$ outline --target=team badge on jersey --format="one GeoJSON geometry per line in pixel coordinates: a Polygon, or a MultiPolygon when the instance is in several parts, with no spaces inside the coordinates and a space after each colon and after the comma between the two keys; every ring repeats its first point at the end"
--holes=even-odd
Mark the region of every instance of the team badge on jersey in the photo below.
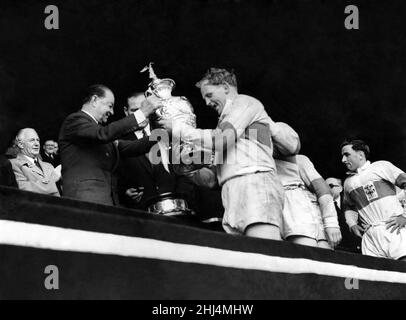
{"type": "Polygon", "coordinates": [[[372,182],[369,183],[363,186],[363,189],[366,196],[369,202],[370,201],[378,198],[378,194],[374,185],[372,182]]]}

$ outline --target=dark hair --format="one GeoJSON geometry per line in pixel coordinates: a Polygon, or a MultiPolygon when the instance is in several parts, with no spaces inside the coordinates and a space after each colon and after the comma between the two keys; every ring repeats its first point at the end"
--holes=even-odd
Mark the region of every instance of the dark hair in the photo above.
{"type": "Polygon", "coordinates": [[[135,91],[137,92],[133,92],[129,95],[128,95],[127,99],[134,97],[143,96],[145,97],[145,93],[143,92],[135,91]]]}
{"type": "Polygon", "coordinates": [[[370,159],[369,158],[370,153],[370,149],[368,145],[362,140],[345,140],[341,145],[341,150],[344,146],[349,145],[351,145],[352,149],[356,151],[360,151],[364,152],[366,160],[370,159]]]}
{"type": "Polygon", "coordinates": [[[237,88],[237,80],[233,70],[229,71],[225,69],[215,68],[213,67],[208,70],[204,76],[200,81],[196,83],[196,87],[201,88],[203,82],[208,81],[208,84],[213,85],[219,85],[227,83],[228,84],[237,88]]]}
{"type": "Polygon", "coordinates": [[[111,91],[110,90],[107,86],[100,84],[95,84],[86,88],[83,95],[82,104],[86,104],[86,103],[90,102],[90,101],[94,95],[101,98],[105,97],[105,94],[107,90],[111,91]]]}

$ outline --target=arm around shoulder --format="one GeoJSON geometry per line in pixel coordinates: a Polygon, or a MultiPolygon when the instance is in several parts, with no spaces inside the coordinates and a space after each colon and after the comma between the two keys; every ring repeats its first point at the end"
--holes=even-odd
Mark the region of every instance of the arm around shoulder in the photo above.
{"type": "Polygon", "coordinates": [[[284,123],[280,122],[273,122],[270,118],[270,128],[272,137],[272,141],[274,145],[275,151],[277,154],[281,154],[283,156],[295,155],[299,153],[301,146],[300,140],[299,136],[295,130],[288,125],[284,123]]]}

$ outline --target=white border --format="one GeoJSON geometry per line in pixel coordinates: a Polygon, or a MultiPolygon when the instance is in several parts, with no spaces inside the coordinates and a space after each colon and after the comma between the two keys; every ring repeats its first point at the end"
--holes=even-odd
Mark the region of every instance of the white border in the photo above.
{"type": "Polygon", "coordinates": [[[187,263],[193,263],[223,267],[284,273],[299,274],[306,273],[370,281],[376,281],[406,284],[406,273],[362,268],[356,266],[325,262],[299,258],[289,258],[270,256],[264,254],[243,252],[202,246],[176,243],[152,239],[80,230],[5,220],[0,220],[0,244],[21,246],[62,251],[85,252],[100,254],[163,260],[187,263]]]}

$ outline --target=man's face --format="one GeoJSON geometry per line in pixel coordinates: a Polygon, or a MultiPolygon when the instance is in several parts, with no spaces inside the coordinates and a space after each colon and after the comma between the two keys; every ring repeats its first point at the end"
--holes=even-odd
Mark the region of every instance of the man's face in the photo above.
{"type": "Polygon", "coordinates": [[[355,171],[363,165],[361,155],[360,157],[360,152],[353,150],[352,145],[345,145],[342,149],[341,154],[342,152],[342,162],[346,165],[347,169],[351,171],[355,171]]]}
{"type": "Polygon", "coordinates": [[[206,105],[216,110],[219,115],[221,114],[223,110],[227,100],[228,91],[228,87],[225,85],[212,85],[208,84],[208,81],[206,81],[202,83],[201,89],[201,93],[202,97],[205,101],[206,105]]]}
{"type": "Polygon", "coordinates": [[[55,146],[53,141],[51,140],[49,140],[44,143],[44,150],[47,154],[51,154],[55,152],[54,151],[55,146]]]}
{"type": "Polygon", "coordinates": [[[40,140],[35,130],[29,129],[30,130],[26,130],[21,140],[21,141],[18,142],[18,146],[23,154],[28,156],[32,158],[36,158],[38,155],[40,151],[40,140]]]}
{"type": "Polygon", "coordinates": [[[106,90],[105,95],[105,97],[95,97],[94,104],[93,104],[95,108],[95,115],[94,115],[97,121],[101,123],[106,123],[109,117],[109,116],[114,114],[114,110],[113,109],[115,100],[113,94],[110,90],[106,90]]]}
{"type": "Polygon", "coordinates": [[[54,141],[54,152],[55,154],[58,153],[59,147],[58,143],[54,141]]]}
{"type": "Polygon", "coordinates": [[[127,116],[134,113],[141,107],[141,103],[145,100],[145,97],[143,95],[139,95],[137,96],[128,98],[127,103],[128,101],[128,107],[126,107],[124,108],[124,112],[127,116]]]}

